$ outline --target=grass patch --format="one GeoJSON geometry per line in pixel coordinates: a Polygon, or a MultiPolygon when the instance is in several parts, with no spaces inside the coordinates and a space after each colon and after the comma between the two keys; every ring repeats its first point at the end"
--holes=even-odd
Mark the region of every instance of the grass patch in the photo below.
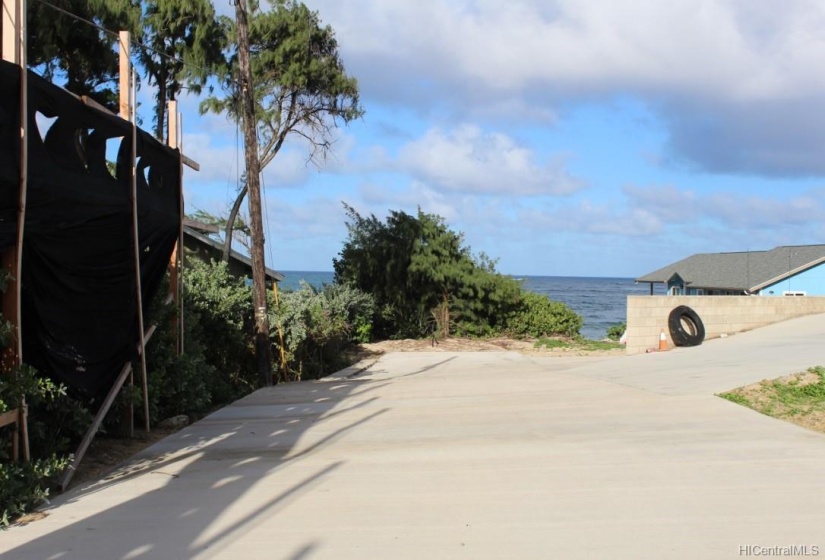
{"type": "Polygon", "coordinates": [[[626,347],[618,342],[610,341],[583,339],[579,342],[581,348],[587,350],[606,350],[623,349],[626,347]]]}
{"type": "Polygon", "coordinates": [[[557,339],[541,338],[535,342],[534,347],[536,348],[559,349],[568,349],[572,347],[571,343],[569,341],[557,339]]]}
{"type": "Polygon", "coordinates": [[[547,338],[541,338],[534,343],[534,348],[545,348],[551,350],[599,351],[622,349],[625,347],[617,342],[592,340],[583,338],[569,339],[547,338]]]}
{"type": "Polygon", "coordinates": [[[747,397],[743,395],[738,393],[734,391],[719,394],[720,397],[740,405],[752,408],[750,402],[747,397]]]}
{"type": "Polygon", "coordinates": [[[730,401],[753,409],[765,415],[790,421],[820,431],[825,431],[825,367],[818,366],[801,373],[774,380],[766,380],[753,385],[736,389],[717,395],[730,401]]]}

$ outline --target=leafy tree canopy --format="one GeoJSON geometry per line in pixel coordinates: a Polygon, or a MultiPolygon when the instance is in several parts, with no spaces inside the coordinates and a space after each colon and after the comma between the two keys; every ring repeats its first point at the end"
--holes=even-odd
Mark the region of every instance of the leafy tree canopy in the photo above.
{"type": "MultiPolygon", "coordinates": [[[[318,14],[295,0],[274,0],[268,12],[259,11],[257,2],[250,2],[249,27],[250,57],[255,105],[256,127],[259,140],[258,163],[263,170],[276,156],[289,136],[303,139],[309,146],[309,161],[319,163],[325,159],[332,147],[332,129],[362,116],[357,80],[347,74],[340,56],[334,32],[330,26],[322,26],[318,14]]],[[[227,30],[228,42],[227,63],[217,72],[223,96],[210,96],[200,104],[201,112],[223,113],[239,123],[241,116],[239,65],[237,51],[233,46],[237,44],[237,32],[234,20],[224,17],[221,21],[227,30]]],[[[247,191],[245,183],[239,190],[228,217],[225,239],[224,259],[228,258],[233,225],[247,191]]]]}
{"type": "MultiPolygon", "coordinates": [[[[360,104],[357,80],[347,74],[340,56],[334,32],[330,26],[322,26],[317,12],[310,11],[305,5],[294,0],[273,0],[271,11],[263,12],[257,9],[257,2],[252,2],[249,17],[250,62],[252,69],[258,133],[261,140],[259,158],[262,169],[276,156],[289,134],[296,134],[309,142],[311,148],[310,159],[324,158],[331,146],[331,130],[341,122],[347,123],[364,115],[360,104]]],[[[225,113],[235,121],[241,119],[238,59],[234,46],[237,42],[235,21],[224,17],[222,21],[227,30],[229,51],[228,62],[218,73],[224,96],[210,96],[201,105],[201,112],[225,113]]]]}
{"type": "Polygon", "coordinates": [[[423,336],[434,330],[445,336],[455,331],[470,334],[486,334],[503,331],[505,318],[520,303],[521,287],[515,279],[496,273],[494,261],[483,255],[476,257],[464,243],[463,236],[449,229],[442,217],[419,210],[415,217],[402,211],[391,211],[384,224],[373,215],[364,218],[346,203],[348,238],[334,265],[336,282],[352,284],[375,297],[379,312],[375,327],[377,335],[390,337],[423,336]]]}
{"type": "Polygon", "coordinates": [[[47,79],[52,80],[59,76],[65,78],[65,88],[78,95],[87,95],[113,110],[117,108],[117,86],[118,70],[117,35],[102,30],[129,30],[136,38],[140,36],[141,3],[136,0],[53,0],[49,3],[61,10],[40,2],[30,2],[27,15],[28,49],[28,65],[33,68],[40,68],[47,79]],[[99,27],[80,22],[66,12],[93,23],[99,27]]]}
{"type": "Polygon", "coordinates": [[[154,123],[156,138],[163,139],[165,127],[165,109],[167,101],[176,99],[184,87],[195,93],[200,93],[214,69],[224,61],[223,52],[226,42],[225,31],[220,25],[210,0],[153,0],[145,3],[142,21],[144,34],[143,42],[148,48],[139,48],[138,57],[148,76],[149,84],[156,86],[154,123]]]}

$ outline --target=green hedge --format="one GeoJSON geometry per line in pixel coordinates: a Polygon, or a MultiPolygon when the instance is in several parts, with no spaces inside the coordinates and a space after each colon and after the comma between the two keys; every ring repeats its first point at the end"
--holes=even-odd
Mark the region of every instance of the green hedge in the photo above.
{"type": "Polygon", "coordinates": [[[506,329],[509,334],[516,336],[537,338],[556,335],[571,336],[577,336],[583,324],[583,318],[561,302],[553,301],[543,295],[525,291],[518,306],[507,318],[506,329]]]}

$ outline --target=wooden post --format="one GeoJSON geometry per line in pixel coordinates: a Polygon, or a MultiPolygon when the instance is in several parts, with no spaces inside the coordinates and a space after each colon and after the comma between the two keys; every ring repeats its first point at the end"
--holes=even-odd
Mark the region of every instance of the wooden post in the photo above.
{"type": "Polygon", "coordinates": [[[130,120],[131,116],[130,103],[130,94],[131,90],[130,85],[130,33],[122,30],[119,34],[119,116],[125,120],[130,120]]]}
{"type": "Polygon", "coordinates": [[[140,356],[140,370],[143,400],[144,428],[146,432],[150,432],[147,367],[146,368],[142,287],[140,259],[140,245],[137,202],[137,181],[136,176],[137,148],[136,101],[136,87],[135,70],[130,66],[131,79],[129,93],[130,121],[132,125],[132,143],[131,158],[132,162],[131,181],[131,191],[135,280],[140,356]]]}
{"type": "MultiPolygon", "coordinates": [[[[173,298],[175,309],[173,320],[173,326],[175,334],[177,355],[182,356],[184,347],[182,281],[184,251],[183,238],[183,226],[184,210],[182,190],[183,164],[182,155],[179,159],[179,189],[178,193],[179,213],[179,226],[178,237],[170,263],[170,293],[173,298]]],[[[171,148],[176,149],[182,154],[180,121],[176,100],[169,100],[168,105],[168,144],[171,148]]]]}
{"type": "MultiPolygon", "coordinates": [[[[130,58],[130,33],[122,30],[119,34],[119,117],[130,122],[131,114],[129,105],[130,91],[131,93],[130,82],[129,64],[130,58]]],[[[124,428],[124,435],[129,438],[134,438],[134,408],[131,401],[124,407],[122,419],[124,428]]],[[[134,377],[132,368],[128,368],[129,380],[129,386],[134,386],[134,377]]],[[[132,160],[131,171],[132,183],[134,180],[135,173],[134,166],[134,160],[132,160]]]]}
{"type": "Polygon", "coordinates": [[[26,7],[25,0],[2,0],[2,27],[3,31],[2,44],[2,55],[4,60],[18,64],[24,61],[25,53],[25,33],[24,35],[26,7]]]}
{"type": "MultiPolygon", "coordinates": [[[[125,382],[127,376],[131,375],[132,371],[131,363],[127,362],[123,367],[116,380],[97,412],[91,426],[87,431],[73,458],[72,463],[61,475],[59,482],[61,490],[65,490],[75,473],[87,450],[115,399],[125,382]]],[[[152,336],[155,330],[154,324],[144,337],[148,340],[152,336]]]]}
{"type": "MultiPolygon", "coordinates": [[[[10,276],[3,299],[3,312],[7,320],[11,322],[13,327],[13,346],[3,358],[3,365],[10,372],[22,364],[21,314],[20,301],[22,262],[22,249],[24,232],[28,167],[28,89],[26,65],[26,0],[2,0],[2,55],[4,60],[17,64],[20,68],[20,170],[16,244],[7,250],[2,256],[3,266],[8,271],[10,276]]],[[[27,426],[27,406],[23,398],[15,411],[17,428],[22,440],[22,453],[24,461],[29,459],[29,444],[27,426]]],[[[13,457],[18,459],[18,434],[13,435],[13,457]]]]}

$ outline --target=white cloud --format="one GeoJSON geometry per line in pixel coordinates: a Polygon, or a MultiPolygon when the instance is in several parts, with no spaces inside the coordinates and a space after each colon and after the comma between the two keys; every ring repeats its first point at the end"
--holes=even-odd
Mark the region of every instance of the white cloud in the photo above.
{"type": "Polygon", "coordinates": [[[219,145],[213,144],[213,135],[209,133],[197,132],[185,134],[184,141],[184,154],[199,164],[201,170],[197,171],[185,168],[184,173],[185,186],[194,183],[226,183],[237,184],[237,179],[243,171],[244,167],[244,161],[243,150],[241,146],[236,147],[230,144],[219,145]]]}
{"type": "Polygon", "coordinates": [[[536,163],[534,153],[505,134],[484,132],[479,126],[463,125],[450,132],[432,128],[421,138],[408,144],[401,149],[398,158],[400,167],[420,180],[449,191],[491,194],[532,195],[561,195],[570,194],[582,188],[582,182],[572,177],[566,170],[563,159],[558,157],[544,164],[536,163]]]}
{"type": "Polygon", "coordinates": [[[677,89],[743,98],[780,94],[797,95],[800,85],[806,90],[825,88],[825,77],[813,76],[810,68],[825,55],[825,39],[820,32],[825,22],[825,6],[813,0],[789,0],[779,9],[769,0],[626,0],[610,2],[599,0],[514,0],[507,2],[492,0],[465,1],[425,0],[416,3],[363,0],[345,3],[316,0],[309,3],[320,11],[321,17],[336,29],[345,57],[367,75],[382,76],[395,63],[399,66],[390,76],[411,72],[429,77],[418,85],[425,92],[435,83],[445,81],[463,91],[482,87],[494,91],[519,91],[537,84],[554,85],[581,91],[616,87],[677,89]]]}
{"type": "Polygon", "coordinates": [[[633,237],[657,234],[663,230],[663,222],[652,213],[644,209],[626,209],[609,204],[596,204],[586,199],[575,205],[562,205],[551,208],[522,210],[518,216],[518,221],[527,232],[545,232],[550,235],[560,232],[566,232],[633,237]]]}
{"type": "MultiPolygon", "coordinates": [[[[245,168],[243,146],[227,143],[219,145],[214,142],[227,138],[219,134],[198,132],[187,134],[185,138],[184,153],[200,165],[200,171],[185,169],[185,183],[187,187],[197,189],[199,185],[212,184],[226,186],[227,191],[234,192],[240,184],[245,168]]],[[[296,149],[291,149],[284,147],[262,172],[264,188],[294,188],[302,186],[306,181],[310,172],[315,172],[316,168],[307,161],[307,155],[296,149]]]]}
{"type": "Polygon", "coordinates": [[[825,207],[820,198],[813,193],[794,194],[772,197],[747,194],[747,189],[742,189],[742,193],[729,191],[701,194],[691,190],[680,190],[672,186],[650,187],[627,186],[623,190],[631,206],[647,212],[666,224],[695,224],[701,221],[711,221],[724,228],[754,233],[763,228],[788,228],[800,226],[813,227],[825,221],[825,207]]]}
{"type": "Polygon", "coordinates": [[[363,202],[370,208],[370,212],[380,216],[386,215],[388,210],[401,210],[412,214],[416,213],[418,208],[427,213],[436,214],[446,219],[448,223],[454,221],[458,216],[457,208],[458,204],[454,197],[447,196],[418,181],[414,181],[408,186],[401,189],[389,188],[370,183],[360,185],[359,194],[363,202]]]}
{"type": "Polygon", "coordinates": [[[699,213],[696,194],[690,190],[681,190],[672,185],[642,187],[633,185],[627,185],[622,189],[632,207],[643,209],[652,214],[665,223],[683,223],[698,219],[699,213]]]}
{"type": "Polygon", "coordinates": [[[355,0],[346,3],[312,0],[310,4],[336,30],[347,67],[359,80],[366,101],[406,106],[425,114],[447,115],[456,121],[495,118],[530,124],[555,122],[566,107],[587,100],[604,100],[620,95],[636,97],[657,111],[671,130],[671,160],[713,172],[785,175],[825,174],[822,152],[825,136],[819,102],[825,90],[825,74],[816,71],[825,60],[825,3],[814,0],[787,0],[778,8],[775,0],[555,0],[485,0],[397,2],[382,0],[355,0]]]}

